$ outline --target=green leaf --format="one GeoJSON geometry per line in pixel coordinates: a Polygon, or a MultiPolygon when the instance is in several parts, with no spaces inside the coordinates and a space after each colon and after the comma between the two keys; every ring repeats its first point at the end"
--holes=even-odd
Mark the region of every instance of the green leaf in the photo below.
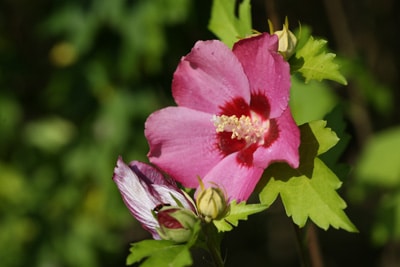
{"type": "Polygon", "coordinates": [[[235,42],[240,38],[244,38],[252,33],[251,12],[250,0],[244,0],[239,6],[239,13],[237,18],[235,14],[235,10],[236,0],[214,0],[212,5],[211,16],[208,27],[218,38],[228,46],[232,47],[235,42]]]}
{"type": "Polygon", "coordinates": [[[325,152],[336,144],[338,139],[335,133],[328,128],[325,128],[326,121],[317,121],[301,126],[300,165],[297,169],[290,168],[287,164],[279,163],[272,165],[265,171],[264,176],[270,179],[259,195],[261,203],[270,206],[280,194],[282,199],[287,215],[292,217],[293,221],[302,228],[309,218],[317,225],[323,229],[328,229],[330,225],[335,228],[341,228],[351,232],[357,232],[356,228],[342,210],[347,207],[345,201],[337,194],[336,189],[340,188],[341,182],[337,177],[317,156],[325,152]]]}
{"type": "Polygon", "coordinates": [[[338,143],[339,139],[336,134],[332,129],[326,127],[328,121],[321,120],[316,121],[308,122],[311,132],[306,129],[306,125],[302,126],[301,129],[304,130],[300,133],[303,135],[302,139],[308,142],[318,142],[313,144],[318,146],[317,155],[321,155],[333,147],[338,143]]]}
{"type": "Polygon", "coordinates": [[[337,105],[330,113],[326,115],[325,119],[327,120],[327,126],[331,127],[340,139],[338,143],[331,149],[322,155],[320,157],[327,166],[334,171],[339,178],[345,178],[348,174],[350,170],[350,166],[348,164],[339,162],[340,158],[350,142],[351,136],[347,133],[346,128],[347,126],[344,120],[344,107],[341,105],[337,105]]]}
{"type": "Polygon", "coordinates": [[[332,53],[328,53],[326,47],[327,41],[320,39],[316,40],[311,35],[303,47],[299,48],[295,55],[295,64],[297,65],[301,62],[301,66],[297,71],[301,73],[307,83],[311,80],[315,80],[320,81],[324,79],[327,79],[335,81],[346,86],[347,82],[343,75],[339,71],[339,65],[334,62],[336,55],[332,53]]]}
{"type": "Polygon", "coordinates": [[[238,226],[239,220],[247,220],[248,215],[258,213],[268,208],[268,206],[267,205],[259,204],[248,204],[244,201],[237,204],[235,200],[230,203],[230,210],[228,215],[224,218],[220,220],[214,220],[213,222],[219,232],[223,232],[232,230],[234,226],[238,226]]]}
{"type": "Polygon", "coordinates": [[[174,266],[178,267],[183,266],[190,266],[192,263],[189,247],[185,244],[177,244],[171,241],[163,240],[145,240],[133,244],[130,250],[131,254],[127,257],[127,264],[129,265],[145,260],[141,265],[143,267],[147,267],[158,266],[163,267],[174,266]]]}
{"type": "Polygon", "coordinates": [[[292,216],[293,222],[303,228],[308,218],[321,228],[326,230],[331,226],[337,229],[341,228],[351,232],[357,232],[356,228],[342,210],[347,207],[345,201],[339,196],[335,190],[341,186],[341,182],[331,170],[319,159],[315,157],[314,168],[311,179],[304,174],[292,178],[285,182],[272,178],[260,194],[261,202],[270,205],[275,199],[278,194],[281,196],[287,215],[292,216]]]}
{"type": "Polygon", "coordinates": [[[294,33],[298,40],[296,48],[298,50],[304,46],[306,44],[312,33],[312,31],[311,27],[306,24],[299,24],[299,28],[298,26],[294,31],[294,33]]]}
{"type": "Polygon", "coordinates": [[[311,81],[306,85],[299,75],[292,75],[291,79],[290,100],[290,105],[292,114],[297,124],[300,125],[315,120],[319,120],[324,118],[324,116],[332,110],[338,102],[338,98],[328,84],[324,82],[311,81]]]}
{"type": "Polygon", "coordinates": [[[378,207],[376,216],[377,218],[373,225],[372,232],[372,239],[375,244],[380,246],[386,244],[391,241],[395,242],[400,240],[400,191],[399,189],[389,194],[387,194],[381,199],[378,207]]]}
{"type": "Polygon", "coordinates": [[[400,153],[397,152],[400,151],[400,127],[396,127],[384,131],[373,136],[367,143],[364,150],[361,155],[357,166],[355,170],[355,174],[358,180],[359,181],[368,184],[376,186],[376,185],[389,188],[400,185],[400,153]]]}
{"type": "Polygon", "coordinates": [[[198,221],[193,227],[193,234],[191,238],[187,243],[179,244],[175,242],[166,240],[146,240],[142,241],[132,244],[130,251],[130,253],[127,258],[127,264],[130,265],[134,263],[143,262],[140,267],[150,267],[154,266],[167,267],[172,266],[176,267],[191,266],[192,264],[192,260],[190,252],[190,248],[196,244],[200,230],[201,230],[200,221],[198,221]]]}

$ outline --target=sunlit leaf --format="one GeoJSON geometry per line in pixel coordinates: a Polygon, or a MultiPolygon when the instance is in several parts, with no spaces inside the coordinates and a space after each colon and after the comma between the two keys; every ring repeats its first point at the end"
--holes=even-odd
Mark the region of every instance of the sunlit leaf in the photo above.
{"type": "Polygon", "coordinates": [[[312,80],[320,81],[326,79],[332,80],[344,85],[348,84],[343,75],[339,71],[339,66],[334,60],[336,56],[334,53],[328,53],[326,47],[327,41],[320,39],[314,39],[311,35],[306,44],[297,51],[296,50],[295,56],[297,63],[302,62],[301,67],[297,71],[301,73],[304,78],[306,83],[312,80]]]}
{"type": "Polygon", "coordinates": [[[240,220],[247,220],[248,216],[253,214],[258,213],[264,210],[269,206],[261,204],[247,204],[247,206],[245,202],[236,203],[236,199],[230,203],[230,210],[228,215],[224,218],[220,220],[214,220],[213,223],[217,228],[219,232],[223,232],[232,230],[234,226],[238,226],[240,220]]]}
{"type": "Polygon", "coordinates": [[[281,163],[270,166],[264,174],[269,180],[267,184],[260,193],[260,199],[262,204],[271,205],[279,195],[283,202],[287,215],[292,217],[293,221],[302,228],[309,218],[322,229],[328,229],[330,225],[335,228],[341,228],[351,232],[357,232],[356,228],[348,218],[343,210],[346,206],[346,204],[336,191],[341,186],[341,182],[336,176],[317,156],[325,152],[337,143],[338,139],[334,132],[325,127],[326,121],[317,121],[301,126],[300,165],[298,169],[292,169],[286,164],[281,163]]]}
{"type": "Polygon", "coordinates": [[[288,216],[292,216],[293,221],[302,228],[309,218],[321,228],[326,230],[331,226],[335,228],[341,228],[350,232],[358,231],[346,215],[343,210],[347,205],[335,190],[341,186],[341,182],[331,170],[320,160],[317,157],[314,162],[312,177],[310,178],[305,174],[294,177],[287,181],[276,180],[272,177],[270,181],[260,194],[261,202],[270,205],[275,199],[271,198],[280,194],[287,214],[288,216]]]}
{"type": "Polygon", "coordinates": [[[193,233],[190,239],[185,243],[178,244],[172,241],[164,240],[145,240],[132,244],[130,251],[130,253],[127,258],[127,263],[128,265],[139,262],[144,262],[139,266],[144,267],[154,267],[152,266],[168,267],[172,266],[177,267],[191,266],[192,262],[192,256],[191,258],[190,248],[196,244],[197,240],[200,230],[200,220],[193,227],[193,233]]]}
{"type": "Polygon", "coordinates": [[[252,33],[251,11],[250,0],[245,0],[239,4],[239,8],[238,17],[236,17],[235,12],[236,0],[214,0],[212,5],[211,16],[209,23],[209,29],[223,42],[230,47],[240,38],[244,38],[252,33]]]}
{"type": "Polygon", "coordinates": [[[309,123],[308,124],[311,130],[311,132],[307,130],[305,125],[300,129],[304,130],[301,132],[302,136],[302,141],[304,140],[310,141],[314,138],[310,135],[313,135],[318,144],[317,156],[318,155],[320,155],[324,153],[336,145],[339,140],[339,139],[336,134],[332,129],[326,127],[327,123],[327,121],[321,120],[317,121],[313,121],[309,123]]]}
{"type": "Polygon", "coordinates": [[[130,265],[144,260],[140,267],[151,267],[156,266],[165,267],[174,266],[178,267],[189,266],[192,264],[192,261],[189,249],[185,244],[177,244],[171,241],[163,240],[145,240],[133,244],[130,250],[131,254],[127,257],[127,264],[130,265]]]}

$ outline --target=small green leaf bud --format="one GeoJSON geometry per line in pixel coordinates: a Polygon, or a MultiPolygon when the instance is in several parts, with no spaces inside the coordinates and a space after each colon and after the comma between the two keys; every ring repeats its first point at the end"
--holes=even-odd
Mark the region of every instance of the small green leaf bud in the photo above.
{"type": "Polygon", "coordinates": [[[190,210],[182,208],[176,207],[165,206],[155,214],[160,227],[156,230],[162,239],[167,240],[173,241],[177,243],[183,243],[188,241],[192,236],[193,232],[193,228],[198,219],[198,217],[190,210]]]}
{"type": "Polygon", "coordinates": [[[199,213],[206,222],[209,222],[213,220],[218,220],[224,218],[227,213],[229,209],[224,192],[219,188],[212,187],[205,189],[202,186],[203,190],[197,195],[196,202],[197,208],[199,213]]]}

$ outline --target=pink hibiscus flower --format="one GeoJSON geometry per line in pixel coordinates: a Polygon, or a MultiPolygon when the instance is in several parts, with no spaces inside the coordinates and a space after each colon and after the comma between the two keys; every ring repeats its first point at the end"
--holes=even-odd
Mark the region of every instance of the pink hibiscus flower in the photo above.
{"type": "Polygon", "coordinates": [[[300,142],[299,130],[294,121],[288,106],[290,83],[290,72],[289,65],[278,52],[278,37],[266,33],[238,41],[231,50],[218,40],[198,41],[188,55],[182,58],[176,70],[172,84],[172,93],[178,107],[168,107],[155,112],[146,120],[145,134],[150,146],[148,156],[151,162],[157,165],[186,187],[193,188],[198,187],[198,176],[202,178],[204,185],[208,187],[217,185],[225,191],[229,199],[238,201],[247,200],[253,191],[265,168],[274,162],[287,162],[292,168],[297,168],[299,163],[298,149],[300,142]]]}

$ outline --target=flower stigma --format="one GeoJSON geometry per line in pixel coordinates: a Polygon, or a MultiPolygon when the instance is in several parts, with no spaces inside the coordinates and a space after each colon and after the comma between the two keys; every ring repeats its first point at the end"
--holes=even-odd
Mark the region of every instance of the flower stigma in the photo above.
{"type": "Polygon", "coordinates": [[[253,113],[251,117],[243,115],[239,118],[235,115],[230,116],[222,115],[220,116],[214,115],[212,119],[217,133],[224,132],[232,132],[231,138],[239,140],[245,140],[248,145],[257,143],[261,145],[264,143],[264,136],[268,131],[270,124],[269,120],[262,120],[257,114],[253,113]]]}

